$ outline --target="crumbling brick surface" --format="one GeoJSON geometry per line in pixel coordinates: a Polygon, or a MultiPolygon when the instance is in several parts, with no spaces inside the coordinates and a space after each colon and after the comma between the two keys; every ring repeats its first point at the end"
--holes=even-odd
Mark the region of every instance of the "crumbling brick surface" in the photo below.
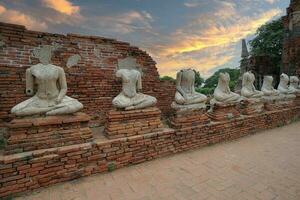
{"type": "Polygon", "coordinates": [[[282,126],[300,118],[300,107],[291,108],[274,111],[270,111],[259,114],[245,116],[220,122],[216,122],[195,126],[193,125],[178,129],[165,129],[152,133],[102,141],[102,140],[87,143],[61,147],[38,150],[3,156],[0,156],[0,197],[3,197],[22,192],[29,191],[42,187],[96,173],[104,172],[154,159],[160,157],[228,140],[232,140],[244,136],[275,127],[282,126]]]}

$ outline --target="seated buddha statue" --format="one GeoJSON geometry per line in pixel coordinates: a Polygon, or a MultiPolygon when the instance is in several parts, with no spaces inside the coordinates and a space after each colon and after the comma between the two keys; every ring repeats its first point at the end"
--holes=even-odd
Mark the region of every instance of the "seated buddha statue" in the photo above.
{"type": "Polygon", "coordinates": [[[263,83],[262,88],[261,86],[261,90],[263,93],[263,97],[266,98],[275,100],[276,99],[280,99],[283,97],[279,94],[281,93],[273,87],[273,77],[271,76],[264,76],[263,83]]]}
{"type": "Polygon", "coordinates": [[[48,115],[58,115],[75,113],[84,107],[79,101],[70,97],[66,96],[67,90],[67,85],[65,73],[63,68],[50,64],[52,52],[55,48],[49,45],[45,45],[40,48],[36,48],[33,53],[34,56],[39,59],[40,63],[32,66],[26,70],[26,94],[34,96],[18,104],[11,109],[12,113],[18,116],[39,115],[43,114],[48,115]]]}
{"type": "Polygon", "coordinates": [[[253,73],[251,72],[247,72],[243,74],[242,84],[241,95],[246,98],[249,99],[256,100],[263,96],[263,92],[262,92],[256,89],[254,85],[255,77],[253,73]]]}
{"type": "Polygon", "coordinates": [[[207,97],[201,93],[197,93],[194,86],[195,82],[195,74],[194,70],[190,69],[183,69],[178,72],[176,78],[176,87],[175,100],[176,104],[181,105],[201,104],[205,104],[207,97]]]}
{"type": "Polygon", "coordinates": [[[210,103],[213,105],[213,104],[217,104],[222,105],[239,103],[242,99],[242,97],[238,94],[231,91],[229,87],[230,77],[228,73],[220,73],[218,81],[218,84],[214,91],[213,98],[210,103]]]}
{"type": "Polygon", "coordinates": [[[285,96],[285,99],[292,99],[296,97],[294,93],[296,92],[290,88],[289,89],[288,83],[289,85],[289,76],[283,73],[280,76],[280,82],[277,89],[278,89],[279,92],[285,96]]]}
{"type": "Polygon", "coordinates": [[[300,95],[300,92],[299,79],[297,76],[290,76],[290,82],[289,89],[293,91],[294,91],[295,94],[300,95]]]}
{"type": "Polygon", "coordinates": [[[142,77],[141,73],[137,68],[139,67],[136,62],[136,59],[129,57],[118,62],[118,69],[116,73],[117,77],[122,79],[122,89],[121,93],[114,98],[112,102],[113,106],[117,108],[128,110],[132,110],[145,108],[153,106],[157,103],[157,99],[154,97],[139,92],[142,88],[142,77]]]}

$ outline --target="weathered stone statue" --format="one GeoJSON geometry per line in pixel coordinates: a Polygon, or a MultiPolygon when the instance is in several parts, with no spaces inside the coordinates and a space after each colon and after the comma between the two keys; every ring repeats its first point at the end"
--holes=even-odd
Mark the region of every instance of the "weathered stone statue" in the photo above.
{"type": "Polygon", "coordinates": [[[140,66],[138,66],[135,59],[130,57],[128,57],[118,62],[118,68],[119,68],[116,73],[116,76],[122,79],[122,90],[120,94],[113,99],[112,104],[117,108],[128,110],[140,109],[152,106],[154,106],[157,102],[156,98],[148,95],[143,94],[137,91],[142,89],[142,85],[141,72],[136,69],[140,66]]]}
{"type": "Polygon", "coordinates": [[[280,82],[277,89],[278,89],[278,90],[281,94],[285,95],[285,99],[292,99],[296,97],[294,94],[295,91],[289,88],[288,83],[289,85],[289,79],[288,75],[287,75],[283,73],[280,76],[280,82]]]}
{"type": "Polygon", "coordinates": [[[233,92],[232,93],[229,87],[230,77],[228,73],[220,73],[217,87],[215,88],[213,96],[214,98],[211,100],[211,104],[221,104],[219,105],[226,104],[232,104],[240,102],[242,99],[242,97],[240,95],[233,92]]]}
{"type": "Polygon", "coordinates": [[[280,96],[280,92],[278,90],[274,89],[273,84],[273,77],[271,76],[264,76],[263,84],[261,89],[262,93],[263,91],[264,97],[265,98],[272,100],[280,99],[281,98],[280,96]]]}
{"type": "Polygon", "coordinates": [[[196,92],[194,87],[195,81],[195,74],[194,70],[190,69],[182,69],[184,70],[180,70],[177,74],[176,81],[176,85],[175,102],[172,103],[172,107],[176,109],[177,108],[196,108],[205,107],[205,105],[207,98],[205,95],[196,92]]]}
{"type": "Polygon", "coordinates": [[[295,94],[300,95],[300,92],[299,79],[297,76],[290,76],[290,82],[289,89],[295,93],[295,94]]]}
{"type": "Polygon", "coordinates": [[[241,95],[249,99],[258,99],[263,96],[263,92],[256,90],[255,86],[254,85],[255,78],[254,74],[250,72],[245,72],[243,76],[242,85],[241,95]]]}
{"type": "Polygon", "coordinates": [[[49,45],[45,45],[40,48],[36,48],[33,53],[35,57],[39,59],[40,63],[32,66],[26,70],[26,95],[35,95],[27,100],[18,104],[12,108],[11,112],[19,116],[24,116],[41,114],[52,115],[57,115],[74,113],[78,111],[84,107],[79,101],[70,97],[66,96],[67,90],[67,86],[66,77],[63,68],[50,64],[52,52],[55,48],[49,45]],[[36,90],[34,88],[36,85],[36,90]]]}

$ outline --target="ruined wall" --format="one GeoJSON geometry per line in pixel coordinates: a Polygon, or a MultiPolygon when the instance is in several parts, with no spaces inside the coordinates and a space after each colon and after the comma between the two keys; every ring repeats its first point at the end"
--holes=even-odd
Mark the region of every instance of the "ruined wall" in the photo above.
{"type": "Polygon", "coordinates": [[[292,0],[289,7],[287,9],[287,16],[283,17],[283,22],[285,31],[285,35],[283,45],[283,51],[282,60],[283,66],[282,71],[290,75],[296,74],[296,75],[300,76],[300,23],[299,19],[300,11],[300,1],[298,0],[292,0]]]}
{"type": "Polygon", "coordinates": [[[51,185],[59,182],[66,181],[96,173],[109,171],[126,166],[143,162],[167,155],[176,153],[216,143],[223,141],[230,140],[271,128],[282,126],[300,118],[300,107],[293,107],[293,108],[267,112],[250,116],[245,116],[232,120],[227,120],[223,122],[216,122],[204,125],[186,127],[179,129],[166,129],[160,132],[146,134],[117,139],[102,141],[95,140],[89,143],[34,151],[4,156],[0,156],[0,198],[21,192],[30,191],[34,189],[51,185]]]}
{"type": "Polygon", "coordinates": [[[32,50],[40,45],[51,44],[57,44],[61,46],[54,54],[52,58],[53,64],[64,67],[66,73],[68,84],[68,95],[77,99],[84,104],[84,112],[92,116],[92,123],[96,125],[103,124],[105,117],[105,113],[112,108],[111,102],[113,97],[119,93],[121,89],[121,81],[115,78],[114,74],[116,69],[118,59],[133,56],[142,67],[143,75],[143,92],[147,94],[155,96],[158,100],[158,106],[165,115],[170,111],[170,105],[175,93],[175,87],[171,82],[160,82],[155,61],[145,52],[136,47],[131,46],[127,43],[101,37],[74,35],[76,34],[61,35],[27,30],[24,26],[2,23],[0,23],[1,42],[5,44],[0,49],[0,120],[9,120],[9,110],[16,104],[28,98],[25,95],[25,69],[38,62],[39,61],[31,56],[32,50]],[[82,58],[77,65],[71,68],[65,67],[68,58],[75,54],[79,54],[82,58]]]}

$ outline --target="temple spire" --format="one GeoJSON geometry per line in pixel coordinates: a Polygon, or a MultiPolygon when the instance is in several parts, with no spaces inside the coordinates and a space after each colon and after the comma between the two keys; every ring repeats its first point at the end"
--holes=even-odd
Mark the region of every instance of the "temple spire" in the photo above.
{"type": "Polygon", "coordinates": [[[246,40],[244,39],[242,39],[242,51],[241,56],[244,60],[244,58],[248,58],[249,57],[249,53],[247,47],[246,40]]]}

